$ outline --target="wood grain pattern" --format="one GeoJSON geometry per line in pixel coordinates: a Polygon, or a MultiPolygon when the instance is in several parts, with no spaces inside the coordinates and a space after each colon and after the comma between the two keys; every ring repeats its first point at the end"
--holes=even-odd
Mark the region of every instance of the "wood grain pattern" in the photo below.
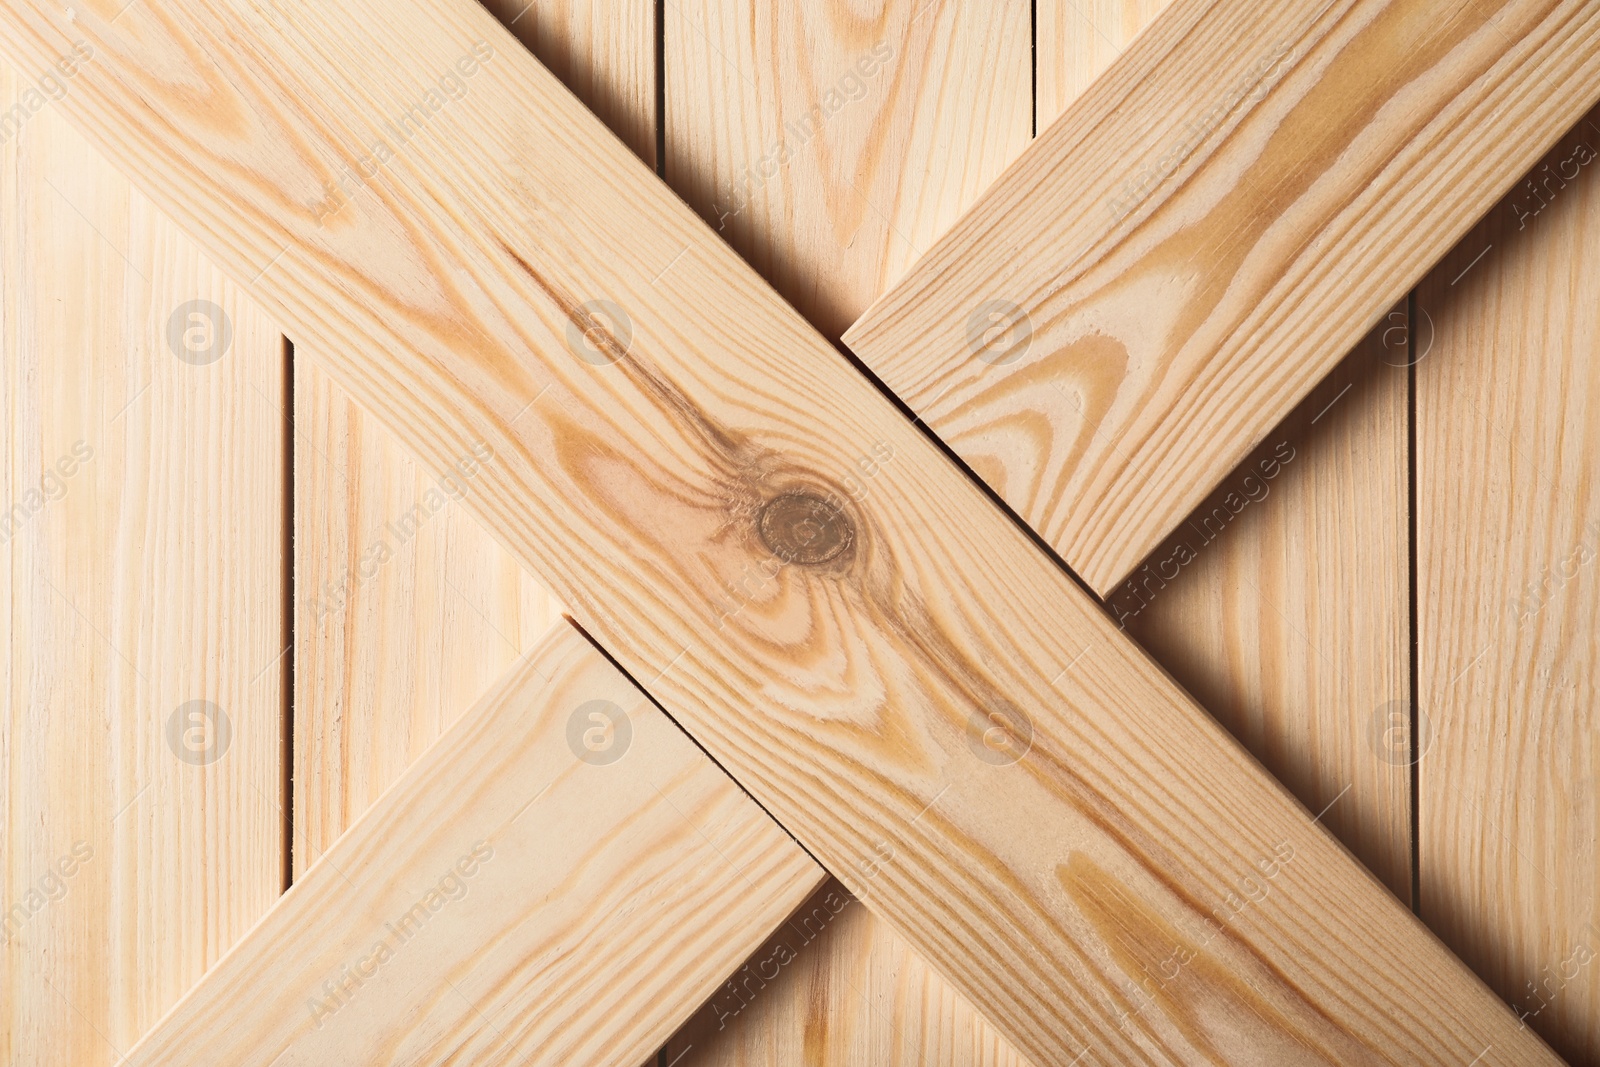
{"type": "Polygon", "coordinates": [[[1296,796],[1403,902],[1412,898],[1411,762],[1403,746],[1410,699],[1407,328],[1403,303],[1279,426],[1107,601],[1115,617],[1296,796]]]}
{"type": "Polygon", "coordinates": [[[1026,1061],[907,943],[837,882],[831,880],[720,986],[700,1012],[668,1044],[663,1060],[677,1067],[757,1067],[918,1064],[939,1067],[1027,1067],[1026,1061]]]}
{"type": "Polygon", "coordinates": [[[637,1067],[755,945],[814,891],[824,874],[804,852],[573,627],[556,629],[467,712],[289,891],[256,929],[130,1054],[129,1064],[275,1065],[444,1063],[562,1065],[576,1063],[637,1067]]]}
{"type": "MultiPolygon", "coordinates": [[[[295,361],[296,684],[294,873],[297,877],[430,743],[557,620],[561,606],[452,501],[472,488],[474,456],[457,457],[464,466],[439,482],[423,474],[409,456],[320,369],[310,352],[295,361]]],[[[655,155],[655,18],[646,0],[583,3],[496,0],[485,5],[647,162],[655,155]]]]}
{"type": "MultiPolygon", "coordinates": [[[[675,0],[666,7],[667,182],[824,335],[835,339],[938,233],[949,226],[1029,139],[1028,5],[1024,3],[930,5],[914,0],[892,0],[867,13],[845,2],[798,5],[751,4],[738,0],[675,0]]],[[[947,981],[870,910],[855,901],[832,922],[791,922],[785,939],[762,947],[668,1047],[663,1058],[682,1067],[755,1064],[1023,1064],[1021,1058],[947,981]],[[762,979],[781,958],[779,980],[762,979]]],[[[851,898],[835,886],[812,906],[851,898]]]]}
{"type": "Polygon", "coordinates": [[[1600,551],[1600,506],[1593,489],[1600,448],[1594,413],[1600,401],[1600,176],[1600,112],[1594,112],[1569,133],[1514,192],[1430,276],[1418,295],[1437,332],[1431,351],[1417,366],[1420,855],[1422,915],[1538,1032],[1574,1064],[1600,1064],[1600,862],[1600,725],[1594,696],[1600,673],[1594,638],[1600,610],[1595,562],[1600,551]]]}
{"type": "Polygon", "coordinates": [[[462,509],[460,501],[475,490],[478,472],[495,457],[466,450],[448,474],[431,478],[301,350],[295,360],[295,747],[293,864],[296,879],[465,710],[560,620],[560,605],[462,509]]]}
{"type": "Polygon", "coordinates": [[[836,339],[864,307],[925,250],[1027,144],[1031,119],[1029,0],[998,0],[983,4],[898,0],[865,6],[841,2],[794,4],[675,0],[665,6],[667,180],[736,250],[826,336],[836,339]]]}
{"type": "Polygon", "coordinates": [[[1105,71],[1112,61],[1167,7],[1170,0],[1034,0],[1036,53],[1035,90],[1037,129],[1044,130],[1105,71]]]}
{"type": "Polygon", "coordinates": [[[356,2],[259,21],[220,0],[75,13],[19,0],[0,11],[0,47],[35,68],[86,34],[102,57],[59,105],[237,271],[358,400],[380,415],[435,472],[480,440],[499,456],[467,504],[722,764],[1037,1064],[1097,1058],[1178,1062],[1226,1049],[1239,1062],[1549,1062],[1547,1051],[1159,670],[877,391],[819,338],[480,9],[465,0],[356,2]],[[471,89],[386,159],[331,225],[316,225],[328,169],[382,145],[389,114],[476,56],[471,89]],[[1183,961],[1160,985],[1148,974],[1183,961]]]}
{"type": "Polygon", "coordinates": [[[64,77],[45,83],[0,70],[0,336],[6,470],[0,530],[5,562],[5,709],[0,722],[0,1061],[15,1067],[112,1064],[275,900],[283,883],[280,739],[284,700],[279,654],[282,639],[284,354],[275,326],[45,102],[64,77]],[[232,342],[207,362],[219,315],[227,320],[232,342]],[[193,299],[213,302],[199,323],[182,310],[193,299]],[[168,340],[175,314],[182,353],[168,340]],[[194,700],[211,706],[193,719],[194,700]]]}
{"type": "Polygon", "coordinates": [[[1179,0],[1158,19],[934,248],[845,335],[850,347],[1097,591],[1106,592],[1148,554],[1592,102],[1600,84],[1600,2],[1548,0],[1308,0],[1284,4],[1179,0]]]}

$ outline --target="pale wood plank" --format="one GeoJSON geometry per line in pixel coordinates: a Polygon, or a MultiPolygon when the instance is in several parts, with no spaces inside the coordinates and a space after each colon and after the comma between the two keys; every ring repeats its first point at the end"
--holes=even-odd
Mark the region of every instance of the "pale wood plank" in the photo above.
{"type": "Polygon", "coordinates": [[[1034,0],[1036,57],[1035,83],[1038,129],[1043,130],[1077,99],[1150,22],[1167,7],[1169,0],[1034,0]]]}
{"type": "Polygon", "coordinates": [[[1411,769],[1408,754],[1390,743],[1405,734],[1410,697],[1407,329],[1404,304],[1376,329],[1107,600],[1115,617],[1294,794],[1403,902],[1412,897],[1411,769]]]}
{"type": "Polygon", "coordinates": [[[1553,0],[1310,0],[1265,6],[1246,0],[1180,0],[1168,9],[929,253],[845,335],[850,346],[1096,590],[1105,593],[1145,557],[1422,275],[1600,93],[1600,3],[1553,0]]]}
{"type": "Polygon", "coordinates": [[[673,0],[665,9],[667,181],[828,338],[837,338],[863,308],[927,248],[1024,147],[1031,134],[1029,0],[950,4],[892,0],[865,12],[844,4],[735,3],[727,0],[673,0]]]}
{"type": "Polygon", "coordinates": [[[0,101],[41,104],[19,124],[0,128],[0,255],[7,483],[0,537],[5,546],[6,700],[0,727],[0,942],[0,1061],[9,1065],[112,1064],[270,905],[283,886],[281,739],[284,548],[284,358],[277,328],[141,195],[31,90],[39,85],[0,65],[0,101]],[[169,344],[168,323],[183,304],[210,300],[229,324],[232,344],[206,363],[207,329],[192,335],[186,363],[169,344]],[[221,711],[185,734],[182,707],[205,700],[221,711]]]}
{"type": "Polygon", "coordinates": [[[560,620],[560,605],[461,508],[460,500],[476,490],[478,473],[495,458],[488,450],[464,450],[452,472],[439,478],[428,475],[301,350],[295,358],[295,800],[294,873],[297,878],[483,692],[560,620]]]}
{"type": "Polygon", "coordinates": [[[256,1065],[441,1063],[633,1066],[642,1062],[752,948],[818,886],[824,872],[574,628],[561,625],[485,695],[292,888],[254,931],[130,1054],[130,1064],[256,1065]]]}
{"type": "MultiPolygon", "coordinates": [[[[222,2],[178,0],[158,19],[136,4],[112,23],[78,11],[105,56],[61,104],[242,275],[355,395],[437,471],[477,439],[500,455],[469,504],[729,771],[1038,1064],[1081,1056],[1177,1061],[1226,1049],[1244,1063],[1306,1058],[1452,1064],[1549,1061],[1541,1045],[1158,669],[874,388],[814,334],[480,9],[461,0],[342,4],[255,26],[222,2]],[[328,160],[370,150],[395,106],[483,42],[497,43],[466,96],[381,168],[337,228],[317,229],[313,210],[328,160]],[[1008,767],[984,741],[998,712],[1016,737],[1030,716],[1033,745],[1008,767]],[[1141,978],[1178,944],[1188,961],[1141,1002],[1141,978]],[[166,87],[191,77],[218,93],[201,115],[166,87]],[[598,293],[621,309],[598,323],[578,294],[598,293]],[[751,584],[776,556],[792,562],[751,584]]],[[[0,13],[0,46],[38,65],[66,35],[56,10],[18,1],[0,13]]]]}
{"type": "MultiPolygon", "coordinates": [[[[950,225],[1030,138],[1029,5],[1025,2],[943,5],[894,0],[867,16],[839,4],[801,5],[748,4],[740,0],[673,0],[665,12],[667,181],[823,334],[835,339],[938,233],[950,225]]],[[[1022,1064],[1021,1056],[916,951],[859,903],[853,903],[803,952],[794,939],[807,940],[803,924],[790,922],[791,937],[780,946],[764,945],[733,980],[748,982],[781,952],[795,955],[780,981],[746,1004],[741,993],[724,988],[668,1047],[664,1058],[683,1067],[764,1063],[1022,1064]]],[[[818,900],[846,900],[838,886],[818,900]]]]}
{"type": "Polygon", "coordinates": [[[965,1067],[1026,1067],[1026,1061],[908,944],[837,882],[831,880],[720,986],[702,1010],[669,1043],[663,1059],[677,1067],[777,1067],[802,1063],[810,1067],[851,1067],[862,1064],[961,1065],[965,1067]]]}
{"type": "MultiPolygon", "coordinates": [[[[445,728],[556,621],[561,606],[473,521],[452,504],[455,494],[470,491],[477,458],[464,452],[461,469],[441,483],[430,477],[304,353],[296,363],[296,683],[294,871],[297,877],[445,728]]],[[[655,154],[654,13],[648,0],[617,0],[580,4],[496,0],[486,5],[648,162],[655,154]]]]}
{"type": "Polygon", "coordinates": [[[1418,296],[1438,333],[1432,351],[1417,367],[1418,616],[1421,749],[1419,823],[1422,915],[1539,1033],[1574,1064],[1600,1063],[1600,853],[1600,721],[1595,700],[1600,668],[1594,636],[1600,621],[1600,590],[1593,566],[1600,550],[1600,502],[1593,493],[1600,453],[1595,410],[1600,401],[1600,162],[1600,112],[1592,113],[1565,137],[1518,189],[1431,274],[1418,296]]]}

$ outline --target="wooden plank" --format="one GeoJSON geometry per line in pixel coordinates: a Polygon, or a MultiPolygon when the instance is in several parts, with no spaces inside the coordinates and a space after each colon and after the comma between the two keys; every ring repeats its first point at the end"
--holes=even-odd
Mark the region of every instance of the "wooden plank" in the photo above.
{"type": "Polygon", "coordinates": [[[1588,106],[1600,88],[1600,2],[1548,0],[1306,0],[1264,8],[1247,0],[1180,0],[1168,9],[929,253],[845,335],[850,347],[1097,591],[1106,593],[1149,553],[1588,106]]]}
{"type": "MultiPolygon", "coordinates": [[[[284,549],[283,352],[276,327],[46,103],[76,79],[57,69],[51,81],[19,76],[0,66],[0,302],[7,479],[0,528],[5,557],[5,708],[0,728],[0,1060],[9,1065],[112,1064],[268,908],[283,886],[281,736],[284,549]]],[[[81,55],[65,68],[81,74],[81,55]]]]}
{"type": "MultiPolygon", "coordinates": [[[[561,606],[453,502],[471,489],[480,457],[462,455],[456,470],[439,481],[430,477],[303,352],[295,363],[296,577],[294,872],[297,877],[445,728],[557,621],[561,606]]],[[[497,0],[485,5],[648,162],[655,154],[655,15],[647,0],[614,0],[585,4],[497,0]]]]}
{"type": "Polygon", "coordinates": [[[1600,908],[1596,836],[1600,823],[1600,724],[1593,697],[1600,674],[1594,639],[1600,602],[1594,564],[1600,547],[1600,505],[1592,491],[1600,444],[1594,421],[1600,386],[1595,340],[1600,336],[1600,163],[1600,112],[1593,112],[1570,132],[1515,191],[1439,265],[1418,293],[1437,335],[1430,353],[1417,366],[1417,420],[1420,862],[1422,915],[1538,1032],[1573,1063],[1592,1063],[1600,1052],[1600,908]]]}
{"type": "Polygon", "coordinates": [[[1408,335],[1404,303],[1328,376],[1107,601],[1114,617],[1295,795],[1403,902],[1413,898],[1411,762],[1403,746],[1410,702],[1408,439],[1408,335]]]}
{"type": "Polygon", "coordinates": [[[899,276],[1028,143],[1031,121],[1030,0],[945,4],[892,0],[861,16],[832,5],[734,3],[727,0],[674,0],[665,13],[667,181],[826,336],[835,339],[892,280],[899,276]]]}
{"type": "MultiPolygon", "coordinates": [[[[893,0],[867,18],[845,17],[827,6],[753,5],[737,0],[678,0],[665,7],[666,181],[823,334],[832,340],[966,208],[1031,137],[1029,6],[1026,2],[939,5],[893,0]]],[[[1023,1064],[1022,1059],[979,1013],[900,936],[834,884],[752,957],[668,1046],[664,1059],[681,1067],[767,1063],[1023,1064]],[[781,979],[763,979],[781,958],[781,979]]]]}
{"type": "Polygon", "coordinates": [[[181,0],[156,17],[137,4],[110,18],[17,2],[0,13],[0,47],[38,65],[72,32],[93,34],[102,57],[61,103],[265,298],[346,387],[437,471],[478,440],[499,454],[468,504],[707,749],[1037,1064],[1082,1057],[1182,1060],[1225,1046],[1257,1061],[1548,1062],[1544,1048],[1236,746],[878,392],[841,359],[483,12],[465,1],[346,4],[260,23],[219,0],[181,0]],[[328,164],[381,145],[388,113],[475,56],[473,88],[384,162],[337,227],[316,227],[314,209],[328,164]],[[218,95],[200,112],[167,88],[193,77],[218,95]],[[1174,944],[1184,961],[1164,987],[1145,971],[1171,963],[1174,944]]]}
{"type": "Polygon", "coordinates": [[[295,361],[295,746],[293,862],[296,879],[466,709],[555,625],[560,625],[560,605],[462,509],[460,501],[476,489],[477,475],[494,456],[464,451],[450,472],[436,478],[423,473],[375,419],[365,413],[301,351],[295,361]]]}
{"type": "Polygon", "coordinates": [[[1089,4],[1078,0],[1035,0],[1035,31],[1036,53],[1035,89],[1037,129],[1042,130],[1057,119],[1070,103],[1082,95],[1145,27],[1168,6],[1169,0],[1094,0],[1089,4]]]}
{"type": "Polygon", "coordinates": [[[824,872],[573,627],[560,626],[475,705],[299,880],[251,934],[130,1054],[130,1064],[388,1064],[457,1062],[542,1065],[642,1063],[751,948],[818,887],[824,872]]]}
{"type": "Polygon", "coordinates": [[[914,1064],[968,1067],[1027,1067],[1026,1062],[911,946],[832,879],[718,988],[706,1005],[670,1042],[662,1059],[676,1067],[757,1067],[803,1063],[810,1067],[849,1067],[861,1064],[914,1064]]]}

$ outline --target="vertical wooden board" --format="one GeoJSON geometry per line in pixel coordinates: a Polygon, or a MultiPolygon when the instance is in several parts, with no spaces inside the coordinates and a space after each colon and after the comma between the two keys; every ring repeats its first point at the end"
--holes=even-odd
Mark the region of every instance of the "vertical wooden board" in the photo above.
{"type": "Polygon", "coordinates": [[[296,661],[294,874],[296,878],[481,694],[559,620],[560,605],[458,506],[493,455],[486,450],[464,452],[454,469],[436,476],[423,470],[314,363],[314,353],[298,351],[295,360],[296,661]]]}
{"type": "Polygon", "coordinates": [[[1024,0],[953,4],[939,0],[892,0],[878,5],[753,3],[728,0],[671,0],[665,16],[666,174],[669,183],[826,336],[833,339],[950,224],[1025,146],[1031,130],[1030,5],[1024,0]]]}
{"type": "Polygon", "coordinates": [[[1120,622],[1291,791],[1404,902],[1412,899],[1411,768],[1407,746],[1410,697],[1408,491],[1408,346],[1403,305],[1336,369],[1107,601],[1120,622]]]}
{"type": "MultiPolygon", "coordinates": [[[[296,686],[294,871],[296,878],[466,708],[551,626],[562,607],[454,503],[472,487],[471,465],[487,461],[464,452],[461,470],[438,478],[420,467],[316,365],[315,351],[302,351],[295,361],[296,686]]],[[[486,0],[485,5],[648,163],[655,159],[655,17],[652,0],[605,0],[601,3],[486,0]]]]}
{"type": "Polygon", "coordinates": [[[7,67],[0,79],[0,101],[23,104],[0,131],[0,302],[5,310],[5,416],[9,482],[3,531],[8,565],[8,669],[4,735],[5,830],[0,842],[1,939],[0,1057],[7,1065],[112,1064],[272,904],[284,881],[281,757],[285,470],[282,419],[286,372],[280,332],[47,104],[40,90],[71,92],[71,77],[47,86],[26,84],[7,67]]]}
{"type": "Polygon", "coordinates": [[[1051,123],[1168,4],[1171,0],[1036,0],[1036,77],[1037,129],[1041,130],[1051,123]]]}
{"type": "MultiPolygon", "coordinates": [[[[833,339],[948,225],[1028,142],[1031,109],[1028,5],[1011,0],[994,5],[893,0],[869,15],[843,4],[789,5],[713,0],[674,0],[665,6],[666,150],[668,182],[693,205],[821,331],[833,339]]],[[[1021,1067],[1026,1063],[980,1014],[890,928],[836,883],[825,889],[740,971],[667,1048],[666,1059],[685,1067],[809,1064],[905,1063],[1021,1067]]]]}
{"type": "Polygon", "coordinates": [[[1600,500],[1593,491],[1600,460],[1600,187],[1600,116],[1598,111],[1579,124],[1514,193],[1435,270],[1418,294],[1438,333],[1432,352],[1417,366],[1417,418],[1420,860],[1421,914],[1554,1048],[1576,1064],[1600,1064],[1600,841],[1600,712],[1595,708],[1600,671],[1595,634],[1600,625],[1600,500]]]}

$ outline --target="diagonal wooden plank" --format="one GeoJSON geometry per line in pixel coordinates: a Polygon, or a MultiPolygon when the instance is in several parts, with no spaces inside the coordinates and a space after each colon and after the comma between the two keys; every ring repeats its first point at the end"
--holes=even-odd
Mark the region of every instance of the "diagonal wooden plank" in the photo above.
{"type": "Polygon", "coordinates": [[[301,878],[244,941],[130,1053],[130,1064],[322,1065],[463,1062],[494,1064],[642,1064],[753,946],[812,893],[823,877],[815,863],[572,627],[563,625],[537,646],[472,708],[301,878]]]}
{"type": "Polygon", "coordinates": [[[23,78],[0,63],[0,425],[7,459],[0,480],[0,617],[6,649],[0,670],[0,1062],[10,1067],[111,1066],[273,904],[284,882],[281,740],[286,684],[280,652],[287,628],[282,609],[285,367],[279,330],[213,263],[47,104],[64,80],[23,78]]]}
{"type": "Polygon", "coordinates": [[[1265,6],[1246,0],[1178,0],[846,336],[846,341],[1091,587],[1105,594],[1160,542],[1600,93],[1600,1],[1582,0],[1306,0],[1265,6]]]}
{"type": "Polygon", "coordinates": [[[1548,1063],[1549,1052],[1352,860],[891,405],[822,341],[481,10],[466,0],[357,3],[260,13],[217,0],[72,10],[18,0],[4,9],[0,45],[34,70],[87,34],[101,56],[60,104],[245,279],[354,393],[438,471],[480,440],[502,457],[471,506],[725,767],[1039,1065],[1095,1058],[1169,1062],[1221,1054],[1259,1062],[1548,1063]],[[472,87],[407,138],[393,118],[435,95],[439,72],[471,69],[472,87]],[[316,225],[329,173],[365,160],[365,181],[325,226],[316,225]]]}
{"type": "Polygon", "coordinates": [[[1600,501],[1593,492],[1600,453],[1595,414],[1600,400],[1600,112],[1588,114],[1420,286],[1417,299],[1430,328],[1417,373],[1418,712],[1413,754],[1419,778],[1420,913],[1547,1040],[1575,1065],[1600,1059],[1600,852],[1600,720],[1594,700],[1600,672],[1594,633],[1600,620],[1600,501]]]}

